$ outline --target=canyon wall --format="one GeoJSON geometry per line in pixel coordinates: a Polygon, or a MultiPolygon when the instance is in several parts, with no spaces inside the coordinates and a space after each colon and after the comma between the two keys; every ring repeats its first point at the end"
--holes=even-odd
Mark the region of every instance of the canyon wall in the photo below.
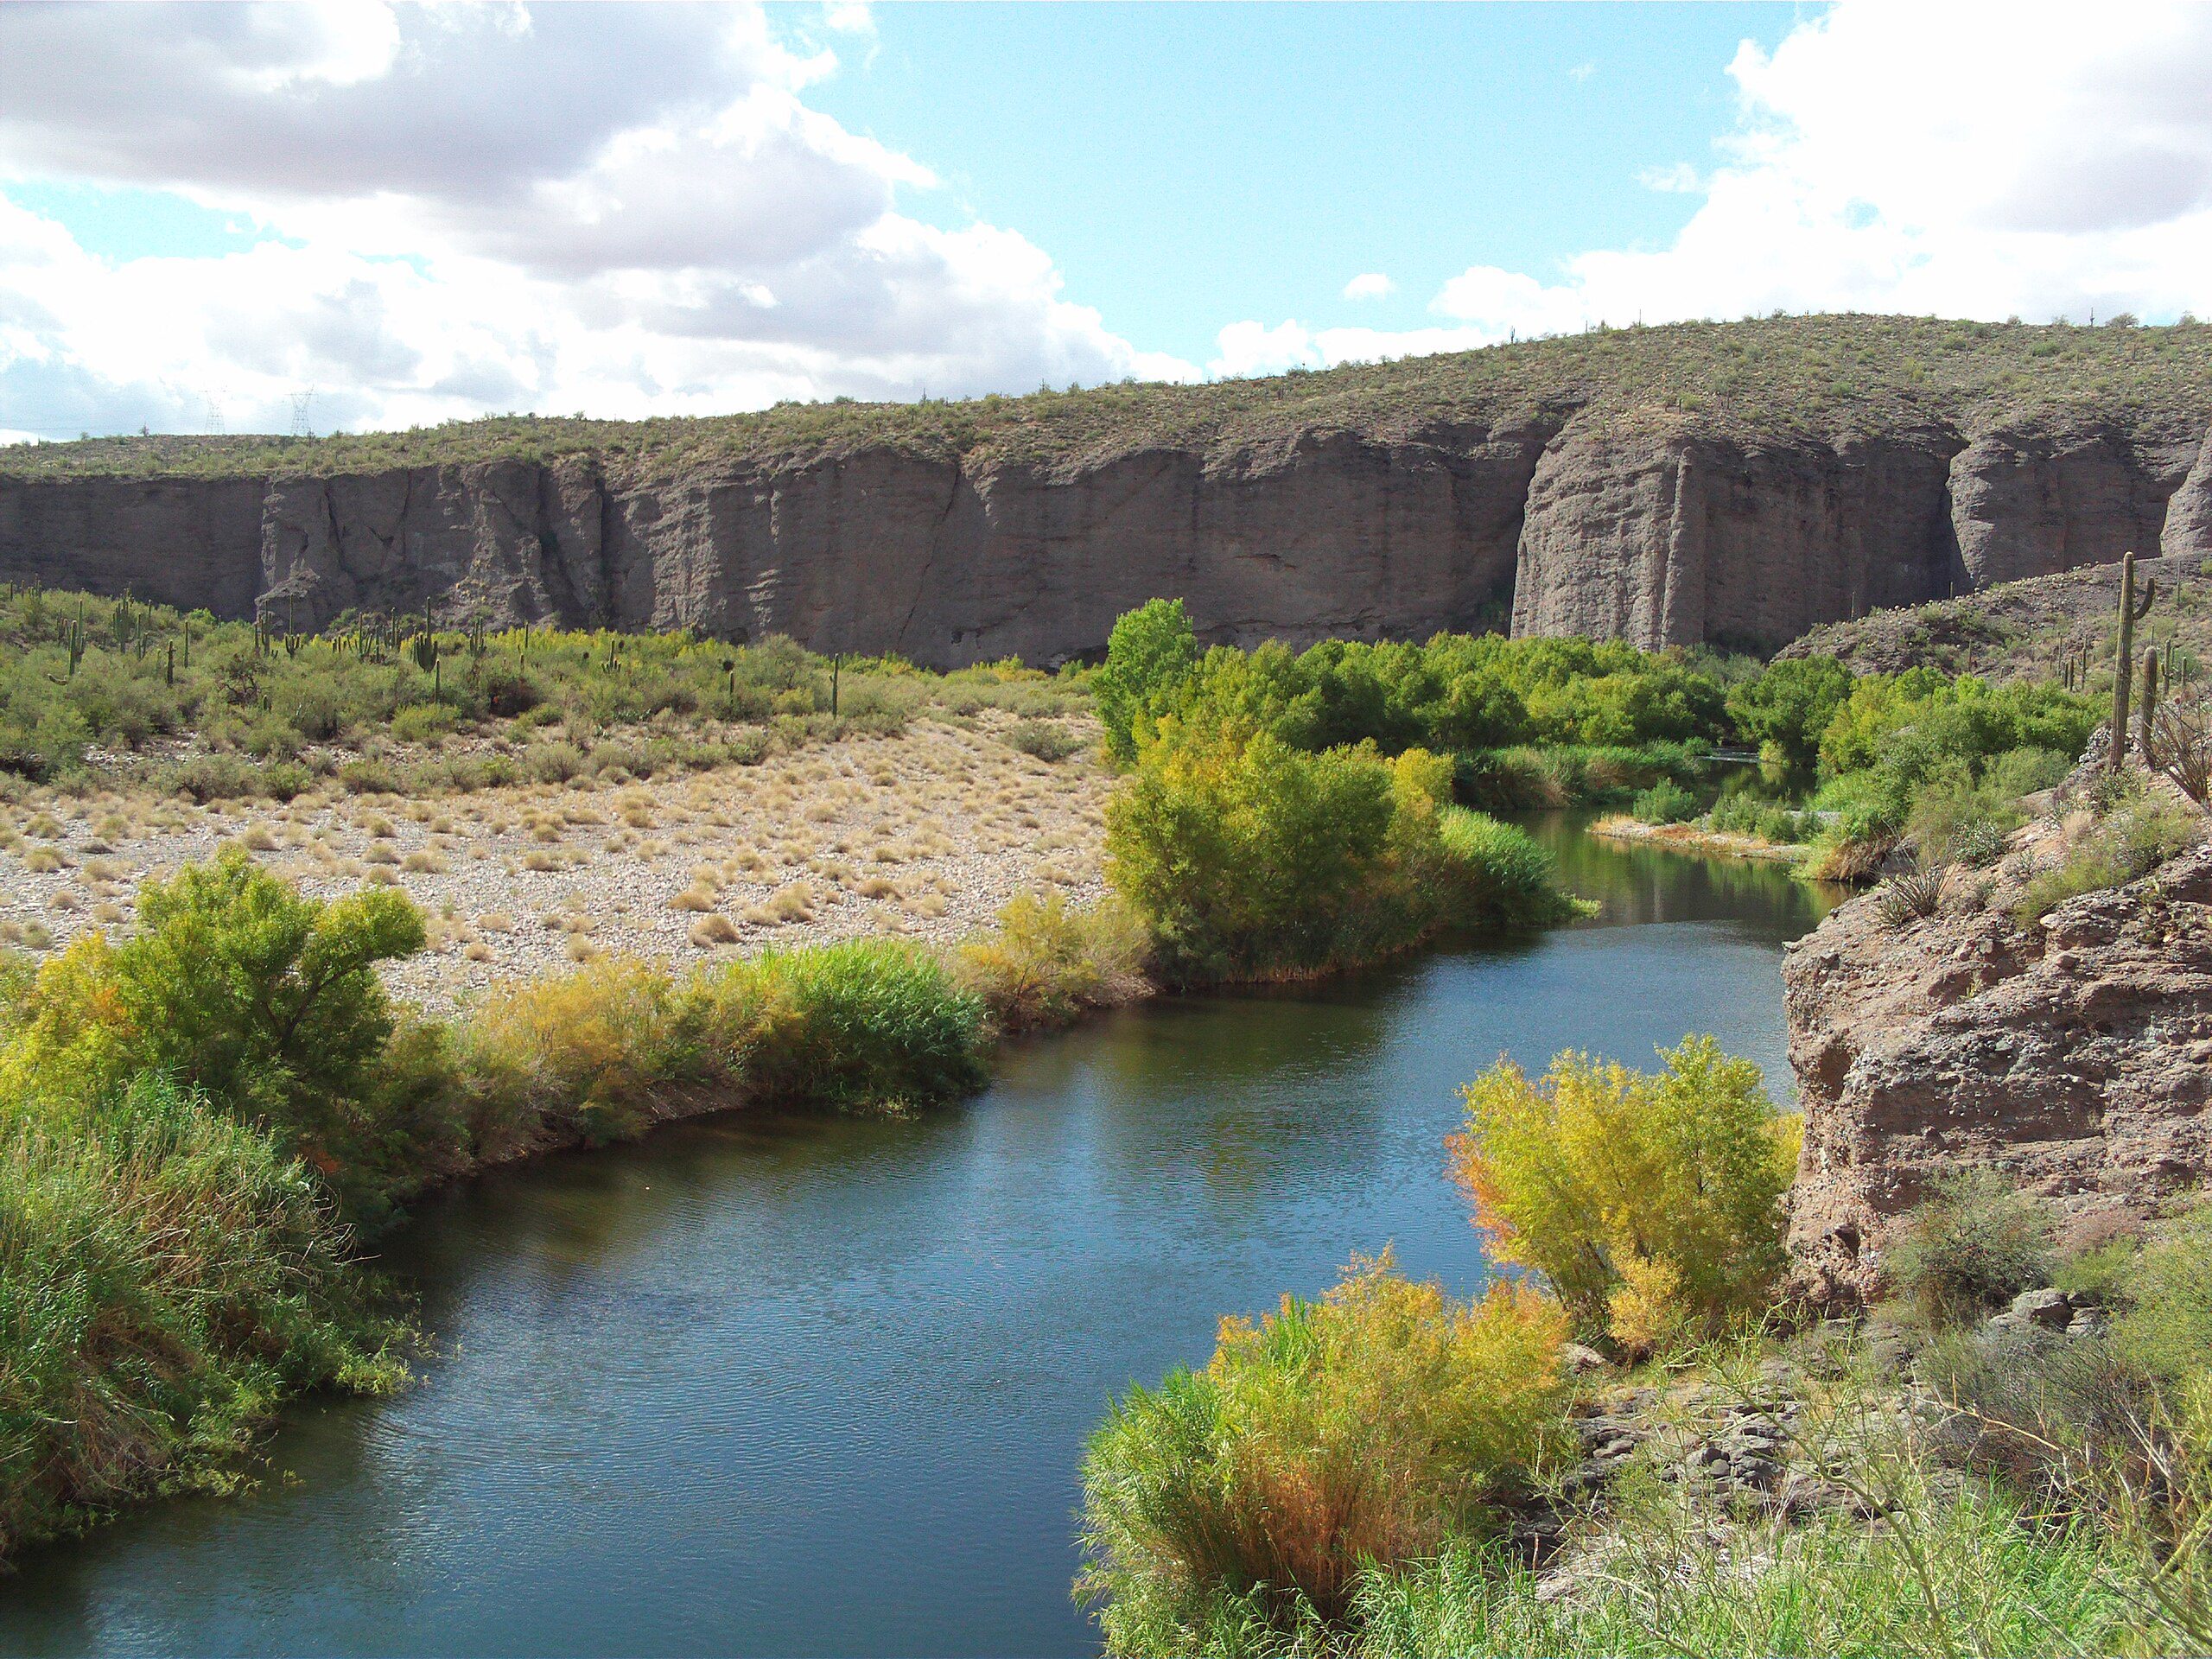
{"type": "Polygon", "coordinates": [[[1441,627],[1621,637],[1648,646],[1707,641],[1771,648],[1821,623],[2117,557],[2126,549],[2212,556],[2212,435],[2196,429],[2144,440],[2108,431],[1962,433],[1947,426],[1746,441],[1659,415],[1623,423],[1572,410],[1496,424],[1440,423],[1405,433],[1319,424],[1267,442],[1163,444],[1049,462],[869,444],[719,461],[650,476],[597,454],[264,478],[0,478],[0,579],[120,593],[308,628],[348,612],[415,612],[431,601],[444,618],[696,629],[735,639],[785,632],[820,651],[896,651],[931,667],[1017,655],[1045,664],[1100,650],[1115,616],[1154,594],[1183,596],[1205,639],[1421,637],[1441,627]]]}

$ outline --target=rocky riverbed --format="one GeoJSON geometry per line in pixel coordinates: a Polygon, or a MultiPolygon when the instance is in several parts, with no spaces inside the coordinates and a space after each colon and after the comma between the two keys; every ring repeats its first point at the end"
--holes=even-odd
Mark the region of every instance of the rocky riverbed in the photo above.
{"type": "Polygon", "coordinates": [[[849,736],[745,765],[636,779],[622,772],[412,798],[324,786],[289,802],[219,801],[203,805],[121,787],[68,795],[39,790],[0,808],[0,943],[43,952],[91,928],[126,926],[143,882],[235,843],[312,894],[334,898],[370,881],[405,891],[429,916],[430,949],[387,971],[394,991],[427,1007],[449,1007],[499,978],[560,970],[607,951],[678,963],[874,933],[949,942],[983,928],[1014,893],[1032,889],[1086,902],[1101,894],[1103,802],[1111,780],[1091,757],[1096,727],[1077,721],[1085,747],[1051,762],[1011,747],[1012,721],[988,709],[966,724],[922,719],[898,736],[849,736]]]}

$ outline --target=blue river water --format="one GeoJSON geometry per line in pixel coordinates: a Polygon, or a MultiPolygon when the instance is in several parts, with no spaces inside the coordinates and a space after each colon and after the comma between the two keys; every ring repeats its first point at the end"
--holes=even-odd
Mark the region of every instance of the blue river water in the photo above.
{"type": "Polygon", "coordinates": [[[1694,1030],[1759,1062],[1777,1099],[1789,1095],[1777,958],[1825,906],[1815,891],[1773,869],[1607,847],[1562,819],[1537,826],[1601,917],[1527,943],[1450,946],[1379,971],[1298,989],[1161,1001],[1015,1049],[985,1095],[910,1122],[732,1116],[674,1127],[632,1147],[554,1157],[436,1199],[385,1247],[385,1268],[415,1296],[437,1346],[417,1385],[389,1400],[316,1402],[290,1414],[251,1493],[160,1503],[78,1541],[29,1553],[0,1588],[0,1651],[27,1654],[1052,1655],[1096,1652],[1095,1630],[1073,1599],[1081,1447],[1114,1392],[1208,1356],[1217,1318],[1325,1287],[1351,1254],[1394,1248],[1403,1268],[1465,1294],[1489,1272],[1443,1158],[1461,1084],[1504,1053],[1535,1069],[1569,1046],[1637,1063],[1694,1030]]]}

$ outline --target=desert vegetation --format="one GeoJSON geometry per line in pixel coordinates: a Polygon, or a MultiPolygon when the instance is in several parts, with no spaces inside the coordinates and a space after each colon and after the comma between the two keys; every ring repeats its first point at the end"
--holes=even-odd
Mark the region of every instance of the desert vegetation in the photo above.
{"type": "Polygon", "coordinates": [[[401,432],[335,435],[323,439],[122,437],[16,447],[6,458],[10,473],[39,479],[120,474],[218,476],[348,473],[404,467],[593,457],[615,475],[656,479],[729,459],[885,444],[935,457],[1001,454],[1046,463],[1168,445],[1256,446],[1317,428],[1378,426],[1397,431],[1459,421],[1498,423],[1583,409],[1624,423],[1665,418],[1724,428],[1783,427],[1847,418],[1862,425],[1918,426],[1933,406],[1962,426],[1991,429],[2058,413],[2201,422],[2200,389],[2212,372],[2212,327],[2194,321],[2147,328],[2126,317],[2097,327],[1827,315],[1597,330],[1465,353],[1192,386],[1139,383],[918,404],[787,403],[756,414],[626,422],[500,416],[401,432]]]}
{"type": "Polygon", "coordinates": [[[2186,1202],[2147,1230],[2063,1244],[2038,1201],[1992,1176],[1942,1188],[1903,1227],[1881,1301],[1860,1322],[1823,1320],[1788,1303],[1781,1200],[1796,1131],[1764,1102],[1753,1069],[1693,1037],[1648,1075],[1567,1053],[1539,1081],[1503,1065],[1468,1088],[1469,1128],[1451,1154],[1501,1261],[1529,1270],[1466,1303],[1367,1261],[1318,1303],[1293,1299],[1259,1325],[1226,1320],[1211,1365],[1129,1391],[1095,1435],[1085,1466],[1088,1567],[1077,1590],[1097,1611],[1109,1651],[1270,1654],[2196,1652],[2212,1632],[2206,1504],[2212,1500],[2212,1225],[2186,1202]]]}

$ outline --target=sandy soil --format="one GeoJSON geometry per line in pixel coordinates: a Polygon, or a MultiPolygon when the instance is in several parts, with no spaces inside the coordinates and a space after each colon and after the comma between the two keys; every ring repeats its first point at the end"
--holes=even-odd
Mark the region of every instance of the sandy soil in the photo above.
{"type": "Polygon", "coordinates": [[[86,928],[127,926],[139,884],[234,842],[314,895],[333,898],[373,881],[404,890],[429,917],[430,948],[385,973],[395,992],[430,1007],[453,1007],[497,978],[557,970],[609,950],[691,964],[718,955],[876,933],[951,941],[984,927],[1009,898],[1027,888],[1088,902],[1102,893],[1103,809],[1110,780],[1088,751],[1048,764],[1000,741],[1012,721],[988,711],[969,726],[919,720],[900,737],[851,737],[747,766],[618,782],[579,779],[415,799],[321,791],[282,806],[267,802],[194,803],[111,792],[73,798],[41,793],[0,810],[0,942],[35,950],[58,948],[86,928]]]}

